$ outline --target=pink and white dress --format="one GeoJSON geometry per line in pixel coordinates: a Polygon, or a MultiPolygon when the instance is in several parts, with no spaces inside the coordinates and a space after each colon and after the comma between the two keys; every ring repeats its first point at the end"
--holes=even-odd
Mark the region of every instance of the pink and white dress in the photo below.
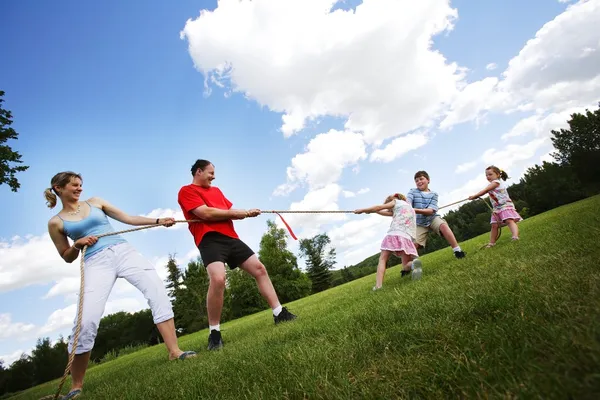
{"type": "Polygon", "coordinates": [[[493,212],[491,216],[491,224],[497,223],[504,224],[507,219],[512,219],[516,222],[522,221],[522,217],[518,213],[507,191],[507,186],[506,182],[496,179],[491,182],[498,182],[499,186],[488,192],[493,208],[493,212]]]}
{"type": "Polygon", "coordinates": [[[391,251],[396,255],[401,257],[401,251],[408,255],[419,256],[413,241],[416,237],[416,215],[414,210],[405,200],[395,200],[395,204],[392,211],[393,213],[392,221],[386,235],[381,244],[381,250],[386,250],[391,251]]]}

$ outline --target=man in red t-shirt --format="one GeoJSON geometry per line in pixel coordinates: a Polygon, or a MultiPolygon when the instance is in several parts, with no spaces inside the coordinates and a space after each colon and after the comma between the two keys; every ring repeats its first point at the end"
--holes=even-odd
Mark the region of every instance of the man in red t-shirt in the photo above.
{"type": "Polygon", "coordinates": [[[192,183],[181,188],[178,194],[178,201],[186,220],[202,219],[202,222],[188,223],[189,229],[199,250],[204,265],[207,269],[210,280],[207,297],[207,305],[209,328],[208,350],[213,350],[223,346],[220,330],[220,319],[222,310],[226,276],[225,263],[231,268],[239,267],[255,278],[260,292],[273,310],[275,323],[292,320],[297,317],[281,306],[265,267],[259,260],[254,252],[238,237],[233,225],[233,220],[239,220],[260,215],[260,210],[256,209],[246,210],[232,209],[232,204],[223,194],[220,189],[211,185],[215,177],[213,164],[206,160],[197,160],[191,168],[193,179],[192,183]]]}

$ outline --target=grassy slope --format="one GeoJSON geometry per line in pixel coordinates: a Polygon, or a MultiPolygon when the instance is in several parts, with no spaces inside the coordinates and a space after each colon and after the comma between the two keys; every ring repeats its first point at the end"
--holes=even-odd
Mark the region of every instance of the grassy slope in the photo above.
{"type": "MultiPolygon", "coordinates": [[[[400,278],[398,266],[388,269],[383,291],[370,292],[375,279],[372,275],[289,304],[299,316],[298,321],[275,327],[269,310],[222,325],[225,350],[215,353],[206,352],[207,330],[179,339],[183,349],[201,350],[198,359],[167,363],[164,347],[156,346],[90,369],[86,382],[84,399],[294,398],[337,399],[360,398],[515,398],[590,398],[600,395],[600,271],[597,264],[600,259],[600,195],[532,218],[520,224],[522,241],[511,244],[507,228],[495,249],[477,250],[488,238],[487,234],[462,244],[469,254],[466,260],[455,260],[448,248],[425,256],[423,280],[416,282],[400,278]]],[[[55,392],[56,381],[24,392],[14,399],[35,399],[55,392]]]]}

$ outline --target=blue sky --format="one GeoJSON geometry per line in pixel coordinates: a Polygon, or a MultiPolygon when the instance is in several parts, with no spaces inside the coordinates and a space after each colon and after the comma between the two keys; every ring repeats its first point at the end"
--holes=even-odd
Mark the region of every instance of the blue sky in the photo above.
{"type": "MultiPolygon", "coordinates": [[[[297,18],[284,14],[281,4],[270,0],[251,2],[217,1],[120,2],[110,1],[96,3],[68,1],[53,3],[6,2],[2,4],[4,48],[0,72],[0,89],[6,91],[4,107],[12,111],[19,140],[8,142],[31,168],[18,176],[22,186],[17,194],[1,185],[2,222],[0,236],[0,357],[11,363],[22,352],[29,352],[38,337],[68,335],[75,308],[79,262],[64,264],[46,236],[47,220],[59,210],[48,210],[42,194],[54,172],[73,169],[84,176],[84,197],[101,196],[132,215],[178,215],[177,191],[191,181],[190,166],[198,158],[209,158],[216,166],[216,183],[238,208],[285,209],[353,209],[379,203],[390,192],[409,190],[415,170],[426,169],[432,177],[431,187],[440,193],[440,204],[464,198],[484,185],[484,163],[499,163],[516,181],[526,168],[541,161],[551,149],[547,132],[564,124],[570,112],[594,106],[599,97],[598,34],[589,29],[598,10],[598,1],[566,2],[544,0],[488,2],[429,0],[416,7],[407,1],[349,1],[336,4],[333,15],[320,10],[332,1],[289,1],[297,18]],[[234,71],[223,79],[210,79],[228,62],[234,71]],[[451,20],[453,27],[434,32],[428,26],[451,20]],[[281,116],[288,114],[293,122],[286,125],[281,116]],[[555,61],[564,58],[571,69],[555,61]],[[577,36],[576,42],[558,39],[577,36]],[[572,90],[557,90],[567,83],[572,90]]],[[[300,237],[328,231],[338,251],[338,267],[355,263],[376,252],[389,220],[349,215],[343,220],[321,216],[290,216],[288,221],[300,237]]],[[[156,265],[162,277],[167,254],[176,253],[182,265],[198,253],[185,226],[128,234],[126,238],[156,265]]],[[[135,311],[146,307],[140,294],[119,282],[106,311],[135,311]]],[[[256,250],[270,214],[235,223],[240,236],[256,250]]]]}

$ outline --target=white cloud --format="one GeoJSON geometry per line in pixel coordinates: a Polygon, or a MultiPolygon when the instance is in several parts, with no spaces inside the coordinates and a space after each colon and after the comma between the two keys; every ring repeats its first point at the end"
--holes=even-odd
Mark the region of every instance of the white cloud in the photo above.
{"type": "Polygon", "coordinates": [[[360,189],[356,192],[348,191],[346,190],[342,191],[343,196],[346,198],[352,198],[358,196],[356,195],[360,195],[368,193],[371,190],[368,188],[363,188],[361,189],[360,189]]]}
{"type": "Polygon", "coordinates": [[[532,158],[540,148],[549,143],[549,140],[546,136],[541,138],[537,138],[523,145],[517,144],[510,144],[498,149],[492,148],[485,151],[480,159],[486,164],[492,164],[507,171],[515,164],[518,162],[528,160],[532,158]]]}
{"type": "MultiPolygon", "coordinates": [[[[537,137],[551,137],[551,130],[558,130],[562,128],[568,128],[568,123],[566,122],[570,119],[570,115],[577,112],[584,112],[584,108],[572,108],[559,112],[547,114],[537,113],[521,120],[508,132],[502,136],[503,141],[513,137],[522,136],[532,134],[537,137]]],[[[593,107],[588,108],[593,109],[593,107]]]]}
{"type": "MultiPolygon", "coordinates": [[[[312,236],[316,234],[321,226],[333,222],[346,220],[347,216],[342,213],[332,213],[312,214],[308,213],[306,214],[282,214],[283,217],[290,226],[298,238],[304,238],[312,236]]],[[[300,202],[291,202],[290,210],[295,211],[301,210],[306,211],[322,210],[333,211],[340,211],[337,201],[341,192],[340,186],[336,184],[331,184],[322,188],[308,192],[300,202]]],[[[279,218],[275,219],[279,227],[284,227],[279,218]]]]}
{"type": "Polygon", "coordinates": [[[455,173],[459,174],[462,173],[466,172],[474,168],[477,164],[476,160],[471,162],[468,162],[458,165],[455,170],[455,173]]]}
{"type": "Polygon", "coordinates": [[[4,367],[7,368],[15,361],[19,360],[20,359],[22,354],[27,353],[23,350],[19,349],[10,354],[4,355],[0,355],[0,360],[4,361],[4,367]]]}
{"type": "MultiPolygon", "coordinates": [[[[175,210],[168,208],[162,209],[164,208],[153,209],[150,213],[141,215],[153,219],[160,218],[173,218],[176,220],[185,220],[182,210],[175,210]]],[[[187,228],[187,223],[178,223],[170,227],[165,227],[151,228],[154,229],[168,229],[170,230],[187,228]]]]}
{"type": "Polygon", "coordinates": [[[36,325],[19,322],[12,322],[11,314],[4,313],[0,315],[0,340],[11,338],[15,338],[22,335],[26,335],[34,330],[36,325]]]}
{"type": "Polygon", "coordinates": [[[450,109],[440,124],[440,129],[446,129],[457,124],[479,118],[482,111],[488,110],[494,107],[496,98],[491,96],[498,83],[498,78],[493,77],[489,77],[482,80],[474,82],[468,85],[459,93],[455,97],[450,109]]]}
{"type": "Polygon", "coordinates": [[[432,37],[452,29],[457,13],[448,0],[426,0],[415,2],[392,0],[365,0],[353,10],[330,10],[337,0],[256,0],[252,1],[222,0],[214,11],[203,10],[197,19],[187,21],[180,37],[187,40],[195,67],[205,75],[215,80],[276,112],[284,113],[282,129],[285,136],[290,136],[303,128],[307,121],[326,116],[346,118],[346,130],[362,132],[367,143],[375,143],[430,124],[441,111],[442,104],[450,100],[465,72],[455,64],[447,62],[443,55],[431,47],[432,37]]]}
{"type": "MultiPolygon", "coordinates": [[[[355,247],[363,245],[367,241],[379,236],[382,240],[391,222],[392,218],[374,214],[361,217],[357,216],[352,220],[332,229],[327,232],[333,244],[336,248],[355,247]]],[[[372,253],[378,251],[375,248],[372,253]]]]}
{"type": "Polygon", "coordinates": [[[377,149],[371,154],[370,161],[390,162],[409,152],[425,145],[428,141],[427,135],[423,133],[414,133],[396,138],[383,149],[377,149]]]}
{"type": "Polygon", "coordinates": [[[66,278],[79,276],[79,259],[70,264],[66,263],[59,255],[48,234],[43,234],[4,242],[0,242],[0,292],[13,290],[37,284],[46,284],[66,278]]]}
{"type": "Polygon", "coordinates": [[[344,167],[351,165],[366,157],[365,145],[360,134],[347,131],[331,130],[327,133],[319,134],[310,141],[305,152],[297,155],[291,161],[291,166],[287,168],[287,182],[276,189],[274,195],[281,195],[286,194],[302,183],[307,183],[310,189],[317,189],[322,188],[337,181],[340,177],[344,167]]]}
{"type": "MultiPolygon", "coordinates": [[[[564,95],[557,89],[577,85],[578,89],[585,88],[597,92],[600,87],[599,75],[600,51],[594,51],[600,49],[600,32],[597,28],[597,24],[600,19],[600,1],[581,1],[569,7],[562,13],[547,23],[538,31],[533,39],[529,40],[517,56],[509,61],[507,70],[503,73],[504,79],[499,85],[502,91],[510,92],[516,102],[533,102],[533,108],[546,106],[555,109],[564,107],[564,95]],[[544,96],[553,98],[553,101],[542,101],[544,96]],[[563,100],[556,103],[556,98],[563,100]]],[[[577,100],[576,93],[571,93],[571,100],[577,100]]],[[[581,99],[587,104],[590,99],[581,99]]]]}
{"type": "Polygon", "coordinates": [[[538,163],[543,164],[544,162],[553,163],[557,161],[552,157],[552,153],[554,153],[554,151],[549,151],[549,152],[541,156],[538,163]]]}
{"type": "Polygon", "coordinates": [[[513,112],[517,110],[541,113],[552,112],[559,113],[569,108],[583,107],[596,101],[600,90],[600,30],[596,29],[597,22],[600,18],[600,3],[596,1],[588,1],[584,0],[570,6],[562,13],[541,27],[533,38],[527,42],[518,54],[510,60],[501,80],[489,77],[469,84],[455,97],[446,118],[440,123],[440,128],[447,128],[455,124],[479,118],[485,111],[513,112]]]}
{"type": "Polygon", "coordinates": [[[495,70],[497,68],[497,64],[492,62],[493,63],[490,63],[486,65],[486,69],[492,71],[490,70],[495,70]]]}

